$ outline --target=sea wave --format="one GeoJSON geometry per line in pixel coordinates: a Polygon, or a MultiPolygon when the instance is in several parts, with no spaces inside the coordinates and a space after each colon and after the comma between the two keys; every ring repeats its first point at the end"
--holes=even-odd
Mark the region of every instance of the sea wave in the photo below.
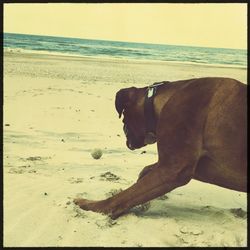
{"type": "Polygon", "coordinates": [[[187,46],[152,44],[124,42],[97,40],[59,37],[43,36],[18,34],[4,33],[4,48],[14,49],[37,53],[44,54],[50,54],[68,56],[103,58],[110,58],[126,60],[154,61],[179,62],[181,63],[213,65],[231,67],[238,67],[247,68],[247,50],[239,50],[215,48],[208,48],[187,46]]]}
{"type": "Polygon", "coordinates": [[[201,62],[184,61],[172,60],[163,60],[143,59],[138,59],[123,57],[117,57],[105,55],[94,56],[90,55],[74,54],[66,52],[59,52],[44,50],[32,50],[17,48],[4,48],[4,53],[15,53],[34,54],[53,56],[74,57],[81,59],[79,58],[86,58],[95,60],[104,60],[102,59],[109,60],[116,60],[130,62],[128,61],[134,62],[157,63],[157,62],[161,63],[182,64],[189,65],[193,65],[211,67],[219,67],[232,68],[245,69],[248,67],[239,65],[223,64],[217,64],[219,63],[213,64],[209,64],[201,62]]]}

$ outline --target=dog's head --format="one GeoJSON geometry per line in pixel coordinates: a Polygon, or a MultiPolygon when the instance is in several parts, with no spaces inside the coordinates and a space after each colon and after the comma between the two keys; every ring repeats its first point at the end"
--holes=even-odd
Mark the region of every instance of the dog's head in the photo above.
{"type": "Polygon", "coordinates": [[[133,87],[127,88],[119,90],[116,95],[115,104],[116,109],[119,115],[119,119],[123,115],[123,120],[122,120],[124,124],[123,129],[127,139],[126,143],[128,148],[132,150],[142,147],[146,145],[145,141],[146,131],[145,127],[144,106],[144,97],[143,93],[145,93],[145,89],[140,89],[133,87]]]}

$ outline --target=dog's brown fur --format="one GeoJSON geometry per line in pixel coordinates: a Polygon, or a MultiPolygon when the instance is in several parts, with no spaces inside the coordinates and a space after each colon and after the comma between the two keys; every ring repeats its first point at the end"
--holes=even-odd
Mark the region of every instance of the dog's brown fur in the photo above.
{"type": "MultiPolygon", "coordinates": [[[[83,209],[108,214],[114,219],[125,213],[131,208],[162,195],[176,188],[187,184],[192,178],[198,180],[234,190],[247,192],[247,87],[239,81],[227,78],[201,78],[168,83],[159,87],[154,102],[157,124],[156,133],[158,152],[158,162],[144,168],[135,184],[118,194],[105,200],[97,201],[91,201],[83,199],[76,199],[73,201],[83,209]]],[[[123,121],[129,129],[127,144],[130,149],[139,148],[145,145],[145,138],[146,134],[144,112],[144,104],[146,88],[133,88],[121,89],[116,96],[116,104],[120,103],[117,111],[121,114],[123,110],[124,117],[123,121]]]]}

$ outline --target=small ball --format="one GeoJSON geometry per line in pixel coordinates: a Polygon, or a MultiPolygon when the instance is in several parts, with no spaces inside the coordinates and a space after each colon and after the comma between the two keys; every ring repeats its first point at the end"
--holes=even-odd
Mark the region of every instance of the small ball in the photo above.
{"type": "Polygon", "coordinates": [[[93,149],[91,153],[92,157],[95,159],[100,159],[103,153],[101,149],[93,149]]]}

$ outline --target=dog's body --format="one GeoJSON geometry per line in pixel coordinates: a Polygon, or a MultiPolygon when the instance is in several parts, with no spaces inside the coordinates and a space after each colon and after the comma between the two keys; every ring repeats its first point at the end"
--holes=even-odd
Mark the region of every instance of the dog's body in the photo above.
{"type": "MultiPolygon", "coordinates": [[[[144,168],[140,174],[137,182],[129,188],[110,198],[100,201],[91,201],[77,198],[74,202],[84,209],[109,214],[112,218],[116,218],[134,206],[141,204],[164,194],[180,186],[187,184],[192,178],[238,191],[247,192],[247,87],[238,81],[226,78],[201,78],[174,82],[167,82],[157,87],[157,91],[153,101],[155,129],[155,134],[158,150],[158,162],[144,168]]],[[[127,146],[131,149],[139,148],[151,143],[147,138],[146,120],[144,110],[144,104],[147,97],[147,88],[133,88],[121,89],[116,96],[116,108],[120,116],[124,115],[124,128],[127,139],[127,146]]]]}

